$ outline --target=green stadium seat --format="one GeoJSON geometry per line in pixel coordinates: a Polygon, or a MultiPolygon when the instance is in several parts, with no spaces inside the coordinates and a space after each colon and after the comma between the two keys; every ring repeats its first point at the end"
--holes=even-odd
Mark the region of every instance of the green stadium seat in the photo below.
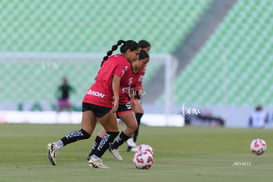
{"type": "MultiPolygon", "coordinates": [[[[179,43],[190,30],[199,17],[212,0],[195,0],[191,1],[185,0],[173,0],[169,1],[161,0],[156,1],[152,0],[133,1],[129,4],[127,0],[120,0],[118,4],[114,1],[86,1],[60,0],[53,3],[50,1],[39,1],[35,0],[17,1],[2,0],[0,8],[0,18],[1,36],[0,53],[10,52],[21,53],[103,53],[109,50],[114,43],[119,39],[132,39],[136,40],[145,39],[149,40],[153,44],[152,53],[170,53],[174,51],[179,43]]],[[[2,79],[2,85],[10,85],[0,92],[0,100],[17,101],[37,101],[46,100],[51,102],[55,101],[53,93],[56,86],[65,74],[71,82],[79,91],[72,96],[72,101],[80,101],[83,93],[87,88],[86,77],[90,83],[95,76],[99,65],[91,62],[86,62],[79,64],[60,64],[61,69],[49,69],[50,65],[44,65],[47,60],[40,59],[30,63],[27,59],[25,64],[21,59],[19,64],[6,64],[4,60],[0,60],[1,68],[0,75],[2,79]],[[17,95],[10,91],[16,89],[16,85],[21,85],[22,95],[17,95]],[[38,95],[35,90],[43,88],[38,95]],[[15,75],[20,72],[20,78],[15,75]]],[[[150,66],[144,81],[145,84],[152,75],[160,67],[156,66],[150,66]]],[[[191,88],[186,86],[185,82],[181,82],[186,89],[191,90],[191,88]]]]}
{"type": "Polygon", "coordinates": [[[256,0],[254,1],[238,1],[227,15],[213,34],[187,67],[177,78],[176,83],[175,90],[178,94],[175,102],[179,104],[187,100],[189,105],[193,104],[204,105],[243,105],[254,106],[257,104],[268,105],[273,103],[273,100],[269,83],[273,82],[270,69],[273,64],[273,59],[271,51],[272,46],[272,29],[268,22],[272,19],[272,12],[269,5],[273,2],[269,0],[260,1],[256,0]],[[192,86],[191,90],[186,90],[191,93],[184,92],[181,88],[181,81],[192,86]]]}

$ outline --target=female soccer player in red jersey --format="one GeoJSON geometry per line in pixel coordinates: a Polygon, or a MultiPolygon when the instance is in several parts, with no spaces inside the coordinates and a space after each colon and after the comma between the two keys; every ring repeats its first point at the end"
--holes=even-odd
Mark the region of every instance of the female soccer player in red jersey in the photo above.
{"type": "MultiPolygon", "coordinates": [[[[141,98],[144,94],[144,90],[142,82],[141,82],[139,87],[137,88],[136,89],[134,98],[135,102],[133,109],[134,110],[138,125],[137,129],[136,130],[132,136],[127,141],[128,148],[127,149],[128,152],[132,151],[135,152],[136,148],[136,142],[139,132],[139,128],[141,121],[141,119],[144,113],[144,110],[141,103],[141,98]]],[[[141,40],[137,43],[140,45],[141,50],[144,50],[148,52],[149,53],[151,46],[150,42],[149,42],[145,40],[141,40]]],[[[145,74],[146,68],[142,69],[142,75],[144,76],[145,74]]]]}
{"type": "MultiPolygon", "coordinates": [[[[48,158],[52,165],[56,165],[56,152],[66,145],[79,140],[88,139],[91,135],[96,126],[97,120],[99,121],[106,131],[106,137],[102,140],[102,144],[98,148],[102,153],[109,148],[109,143],[111,143],[119,133],[118,126],[116,120],[115,112],[117,111],[119,102],[119,97],[120,85],[122,85],[128,82],[128,80],[122,78],[130,68],[130,63],[135,61],[138,57],[139,51],[139,45],[135,41],[131,40],[123,41],[124,40],[119,40],[116,45],[113,45],[111,50],[107,52],[107,55],[103,59],[102,63],[95,80],[95,83],[89,88],[84,96],[82,103],[82,114],[81,129],[76,131],[71,132],[59,140],[55,142],[48,144],[48,158]],[[120,45],[120,50],[121,54],[118,54],[111,56],[112,54],[120,45]]],[[[105,166],[100,158],[102,156],[97,156],[93,161],[92,166],[100,168],[109,168],[105,166]]]]}
{"type": "MultiPolygon", "coordinates": [[[[119,146],[123,144],[135,131],[138,127],[138,124],[136,120],[134,110],[133,112],[131,104],[134,105],[134,89],[140,87],[142,82],[143,76],[143,70],[149,61],[149,55],[145,50],[141,50],[139,55],[139,59],[131,64],[131,69],[125,74],[123,78],[130,81],[127,85],[120,85],[120,96],[119,107],[117,111],[118,116],[126,125],[126,127],[120,134],[113,144],[110,145],[110,150],[114,157],[118,160],[122,160],[122,158],[117,150],[119,146]]],[[[97,155],[98,149],[97,151],[98,146],[101,142],[101,140],[105,137],[106,131],[104,128],[98,134],[93,144],[92,149],[87,159],[92,161],[92,156],[97,155]]]]}

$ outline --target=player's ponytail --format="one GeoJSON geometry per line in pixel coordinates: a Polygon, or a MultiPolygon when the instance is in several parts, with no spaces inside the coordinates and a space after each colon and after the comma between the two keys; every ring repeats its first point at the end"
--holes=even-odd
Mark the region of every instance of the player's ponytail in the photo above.
{"type": "Polygon", "coordinates": [[[121,44],[122,46],[120,48],[120,52],[123,53],[124,53],[128,50],[134,51],[138,49],[139,47],[138,43],[132,40],[126,40],[128,41],[120,40],[119,40],[116,45],[113,45],[111,50],[108,51],[106,55],[103,59],[101,63],[101,67],[103,64],[112,54],[121,44]]]}
{"type": "Polygon", "coordinates": [[[115,50],[117,50],[118,46],[122,45],[120,44],[125,44],[125,41],[124,40],[120,40],[116,43],[118,44],[113,45],[111,49],[112,50],[109,50],[106,55],[107,56],[104,56],[100,66],[102,66],[105,61],[110,57],[115,50]]]}

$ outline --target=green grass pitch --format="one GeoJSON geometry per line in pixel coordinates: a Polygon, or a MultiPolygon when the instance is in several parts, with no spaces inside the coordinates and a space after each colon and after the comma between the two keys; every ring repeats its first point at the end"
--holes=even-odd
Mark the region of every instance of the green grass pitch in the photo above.
{"type": "MultiPolygon", "coordinates": [[[[150,144],[154,150],[154,165],[148,170],[141,170],[135,169],[132,163],[133,153],[125,152],[126,146],[124,145],[120,148],[120,152],[124,159],[123,161],[116,161],[107,150],[103,157],[104,163],[110,167],[110,169],[95,169],[91,168],[87,165],[86,156],[100,126],[98,125],[95,132],[89,140],[81,141],[75,143],[67,146],[58,153],[57,160],[57,166],[51,166],[47,158],[47,151],[46,147],[47,143],[54,141],[65,135],[70,131],[79,129],[79,125],[46,125],[24,124],[0,124],[0,182],[49,182],[83,182],[87,181],[102,182],[179,182],[183,181],[188,182],[225,182],[236,181],[245,182],[272,181],[273,177],[273,161],[272,130],[254,129],[219,128],[207,127],[155,127],[141,126],[138,144],[143,143],[150,144]],[[253,138],[263,138],[267,143],[267,150],[262,156],[255,156],[249,150],[249,144],[253,138]]],[[[121,124],[120,128],[125,127],[121,124]]]]}

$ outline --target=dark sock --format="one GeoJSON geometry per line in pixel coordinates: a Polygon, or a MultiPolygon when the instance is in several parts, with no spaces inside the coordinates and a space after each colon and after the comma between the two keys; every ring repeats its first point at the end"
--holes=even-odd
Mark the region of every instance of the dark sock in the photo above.
{"type": "Polygon", "coordinates": [[[101,140],[98,146],[97,147],[96,152],[95,150],[94,155],[98,156],[96,157],[101,157],[109,147],[110,143],[112,143],[116,137],[117,135],[118,137],[119,132],[107,132],[103,138],[101,140]]]}
{"type": "Polygon", "coordinates": [[[94,154],[98,146],[102,139],[100,136],[96,136],[96,138],[93,144],[90,152],[88,156],[88,157],[94,154]]]}
{"type": "Polygon", "coordinates": [[[131,137],[126,135],[122,132],[121,132],[117,139],[115,141],[111,146],[113,149],[116,149],[131,137]]]}
{"type": "Polygon", "coordinates": [[[70,133],[61,139],[63,143],[64,146],[71,143],[76,142],[76,141],[90,138],[91,135],[87,133],[87,132],[82,129],[79,130],[70,132],[70,133]]]}
{"type": "Polygon", "coordinates": [[[139,132],[139,128],[141,121],[141,119],[143,115],[143,113],[137,113],[135,114],[138,125],[137,129],[136,130],[133,135],[133,139],[135,143],[136,142],[139,132]]]}

